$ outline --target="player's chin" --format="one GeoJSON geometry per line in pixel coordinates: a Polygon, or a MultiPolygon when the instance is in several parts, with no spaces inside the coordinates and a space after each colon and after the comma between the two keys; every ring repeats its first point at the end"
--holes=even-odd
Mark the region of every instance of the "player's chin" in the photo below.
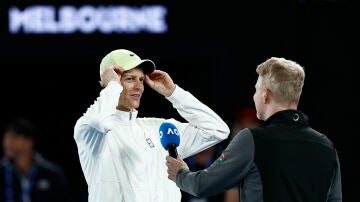
{"type": "Polygon", "coordinates": [[[140,100],[136,101],[134,101],[136,100],[132,101],[131,106],[132,104],[132,108],[137,109],[140,105],[140,100]]]}

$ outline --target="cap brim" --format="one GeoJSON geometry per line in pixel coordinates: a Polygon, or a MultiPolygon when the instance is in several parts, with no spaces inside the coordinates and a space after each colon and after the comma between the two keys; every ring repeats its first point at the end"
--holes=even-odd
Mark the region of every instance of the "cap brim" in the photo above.
{"type": "Polygon", "coordinates": [[[143,69],[144,73],[145,74],[149,74],[153,72],[156,68],[156,67],[153,61],[152,61],[148,59],[144,59],[142,60],[132,64],[128,65],[128,68],[124,71],[130,70],[137,67],[141,67],[143,69]]]}

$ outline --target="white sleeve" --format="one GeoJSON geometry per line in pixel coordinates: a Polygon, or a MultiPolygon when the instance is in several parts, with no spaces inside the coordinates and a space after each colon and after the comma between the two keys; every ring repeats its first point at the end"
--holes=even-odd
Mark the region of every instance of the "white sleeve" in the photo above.
{"type": "Polygon", "coordinates": [[[220,142],[227,138],[230,132],[228,125],[211,109],[207,106],[201,102],[190,93],[184,90],[180,87],[176,86],[175,90],[172,95],[167,98],[178,112],[188,123],[184,123],[177,126],[179,130],[180,136],[180,143],[178,149],[178,153],[183,157],[181,158],[185,158],[201,151],[220,142]]]}
{"type": "Polygon", "coordinates": [[[82,146],[86,147],[94,152],[94,148],[98,147],[101,143],[103,137],[106,133],[111,127],[112,121],[106,121],[106,119],[109,119],[111,115],[115,114],[119,99],[121,93],[123,88],[119,83],[112,81],[108,83],[107,87],[100,92],[100,96],[96,100],[87,110],[82,117],[78,119],[75,125],[74,132],[74,137],[78,146],[82,146]]]}

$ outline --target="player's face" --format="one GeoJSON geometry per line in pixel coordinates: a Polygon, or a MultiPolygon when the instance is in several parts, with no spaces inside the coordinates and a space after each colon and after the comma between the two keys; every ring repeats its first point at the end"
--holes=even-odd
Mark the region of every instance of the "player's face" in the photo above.
{"type": "Polygon", "coordinates": [[[121,77],[121,83],[123,87],[123,90],[120,96],[119,106],[116,108],[122,111],[133,111],[133,110],[138,108],[140,104],[141,97],[144,90],[144,84],[145,76],[143,70],[140,68],[135,68],[124,72],[121,77]]]}

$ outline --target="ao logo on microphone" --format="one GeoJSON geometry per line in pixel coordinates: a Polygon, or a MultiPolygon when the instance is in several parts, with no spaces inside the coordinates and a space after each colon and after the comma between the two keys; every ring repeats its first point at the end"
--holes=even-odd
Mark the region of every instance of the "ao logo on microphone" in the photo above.
{"type": "Polygon", "coordinates": [[[178,155],[176,147],[179,146],[180,142],[180,135],[178,130],[175,125],[169,122],[165,122],[161,124],[159,130],[160,142],[164,149],[168,151],[170,156],[174,158],[176,158],[178,155]]]}
{"type": "MultiPolygon", "coordinates": [[[[175,135],[179,136],[179,133],[177,128],[171,128],[169,127],[166,133],[166,135],[175,135]]],[[[163,136],[163,131],[159,131],[160,135],[160,138],[164,137],[163,136]]]]}

